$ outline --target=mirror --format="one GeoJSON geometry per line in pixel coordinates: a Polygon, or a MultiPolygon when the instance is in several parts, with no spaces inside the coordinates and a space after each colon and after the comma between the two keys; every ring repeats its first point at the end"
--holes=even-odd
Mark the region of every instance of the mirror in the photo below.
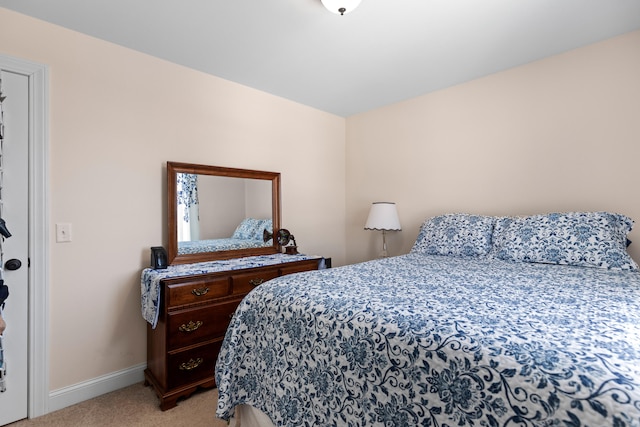
{"type": "Polygon", "coordinates": [[[181,264],[277,253],[281,250],[278,242],[272,239],[264,243],[263,233],[266,228],[270,234],[280,228],[280,173],[173,162],[167,162],[168,235],[168,264],[181,264]]]}

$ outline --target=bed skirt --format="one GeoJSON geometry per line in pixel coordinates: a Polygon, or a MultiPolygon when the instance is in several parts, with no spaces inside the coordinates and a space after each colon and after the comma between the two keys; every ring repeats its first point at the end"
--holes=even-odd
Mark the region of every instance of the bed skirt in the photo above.
{"type": "Polygon", "coordinates": [[[231,418],[229,425],[231,427],[276,427],[265,413],[258,409],[249,405],[242,404],[235,407],[235,417],[231,418]]]}

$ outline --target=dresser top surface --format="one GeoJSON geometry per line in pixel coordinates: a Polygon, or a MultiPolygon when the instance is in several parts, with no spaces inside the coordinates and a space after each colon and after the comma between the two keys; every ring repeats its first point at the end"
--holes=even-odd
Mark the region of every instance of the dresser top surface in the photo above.
{"type": "Polygon", "coordinates": [[[284,254],[273,254],[256,256],[189,264],[172,265],[164,269],[145,268],[141,275],[141,306],[143,318],[149,322],[154,328],[157,322],[159,309],[160,281],[165,279],[238,270],[279,265],[309,260],[321,260],[322,256],[317,256],[298,254],[294,255],[284,254]]]}
{"type": "Polygon", "coordinates": [[[314,259],[320,259],[320,256],[314,256],[299,254],[294,255],[282,254],[272,254],[266,255],[246,257],[189,264],[172,265],[164,269],[157,269],[147,268],[142,271],[142,279],[153,281],[169,278],[194,275],[261,267],[314,259]]]}

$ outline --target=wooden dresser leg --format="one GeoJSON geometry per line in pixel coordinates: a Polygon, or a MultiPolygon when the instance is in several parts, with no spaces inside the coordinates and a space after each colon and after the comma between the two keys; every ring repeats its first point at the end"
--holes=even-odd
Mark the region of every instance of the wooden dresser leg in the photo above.
{"type": "Polygon", "coordinates": [[[171,409],[177,406],[177,404],[178,396],[170,398],[161,398],[160,401],[160,409],[163,411],[167,411],[165,410],[171,409]]]}

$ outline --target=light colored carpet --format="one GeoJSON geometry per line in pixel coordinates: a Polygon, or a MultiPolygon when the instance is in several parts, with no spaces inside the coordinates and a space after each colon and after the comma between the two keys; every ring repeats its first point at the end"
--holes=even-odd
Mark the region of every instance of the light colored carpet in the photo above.
{"type": "Polygon", "coordinates": [[[218,393],[217,389],[211,389],[195,392],[190,398],[179,400],[176,407],[163,412],[159,407],[159,401],[152,388],[139,383],[80,403],[34,419],[20,421],[8,425],[8,427],[67,427],[72,426],[93,427],[116,426],[136,427],[159,426],[184,427],[226,427],[228,423],[215,417],[218,393]]]}

